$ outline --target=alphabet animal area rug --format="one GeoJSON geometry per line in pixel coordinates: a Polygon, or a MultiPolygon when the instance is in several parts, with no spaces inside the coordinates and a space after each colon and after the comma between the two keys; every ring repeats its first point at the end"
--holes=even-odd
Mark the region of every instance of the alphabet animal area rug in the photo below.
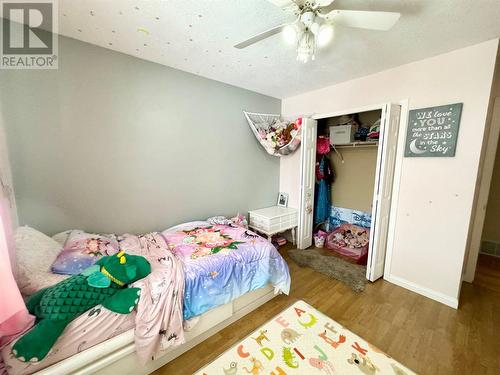
{"type": "Polygon", "coordinates": [[[348,374],[371,375],[387,374],[402,375],[414,373],[377,348],[357,336],[309,305],[302,301],[296,303],[268,322],[239,343],[224,353],[211,363],[196,373],[198,375],[210,375],[214,374],[231,375],[251,374],[256,375],[274,375],[297,374],[312,375],[316,374],[339,375],[348,374]]]}

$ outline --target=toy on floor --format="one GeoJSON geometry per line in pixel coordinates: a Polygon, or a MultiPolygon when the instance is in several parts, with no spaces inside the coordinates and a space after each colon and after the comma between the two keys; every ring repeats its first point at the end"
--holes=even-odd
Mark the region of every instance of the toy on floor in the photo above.
{"type": "Polygon", "coordinates": [[[370,238],[370,231],[369,229],[352,224],[344,223],[328,234],[326,242],[326,247],[340,254],[348,257],[354,260],[359,264],[366,265],[368,251],[370,238]]]}
{"type": "Polygon", "coordinates": [[[30,313],[36,316],[36,325],[14,344],[12,351],[15,357],[24,362],[37,362],[42,360],[48,353],[67,325],[77,317],[98,304],[116,313],[127,314],[131,312],[139,300],[140,288],[126,288],[126,285],[145,277],[152,271],[149,262],[142,256],[127,255],[122,251],[115,255],[102,257],[92,266],[80,273],[58,283],[53,286],[39,291],[28,300],[27,307],[30,313]]]}
{"type": "Polygon", "coordinates": [[[322,248],[324,247],[327,236],[327,232],[321,231],[323,230],[319,230],[313,235],[314,243],[316,248],[322,248]]]}

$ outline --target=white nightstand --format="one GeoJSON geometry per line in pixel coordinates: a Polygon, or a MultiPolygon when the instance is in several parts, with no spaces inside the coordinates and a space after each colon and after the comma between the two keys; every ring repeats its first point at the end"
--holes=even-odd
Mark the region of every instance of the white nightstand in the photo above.
{"type": "Polygon", "coordinates": [[[295,232],[298,225],[298,210],[294,208],[275,206],[249,211],[249,227],[266,235],[270,242],[273,235],[287,230],[291,230],[293,244],[295,245],[295,232]]]}

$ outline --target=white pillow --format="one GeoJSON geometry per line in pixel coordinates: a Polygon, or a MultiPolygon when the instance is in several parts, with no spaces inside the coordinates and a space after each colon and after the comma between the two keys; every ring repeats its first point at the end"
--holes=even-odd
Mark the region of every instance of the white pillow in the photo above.
{"type": "Polygon", "coordinates": [[[32,295],[37,291],[46,287],[51,286],[64,279],[68,276],[62,275],[57,275],[50,272],[51,265],[61,250],[62,245],[48,236],[28,226],[17,227],[14,235],[18,270],[17,282],[20,290],[23,295],[32,295]]]}
{"type": "Polygon", "coordinates": [[[59,243],[63,247],[70,234],[73,230],[70,229],[56,234],[52,236],[52,239],[59,243]]]}

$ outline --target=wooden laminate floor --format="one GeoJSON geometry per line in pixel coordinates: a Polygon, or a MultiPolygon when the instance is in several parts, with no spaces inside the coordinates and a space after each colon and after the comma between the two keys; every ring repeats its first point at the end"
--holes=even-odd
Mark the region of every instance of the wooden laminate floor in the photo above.
{"type": "Polygon", "coordinates": [[[474,283],[475,285],[495,291],[500,293],[500,258],[487,255],[483,254],[479,254],[479,255],[474,283]]]}
{"type": "Polygon", "coordinates": [[[500,293],[472,284],[463,284],[460,309],[456,310],[382,280],[369,284],[363,293],[357,294],[341,283],[316,272],[309,268],[301,268],[288,258],[285,249],[282,253],[289,264],[292,278],[291,295],[277,297],[156,371],[156,375],[176,375],[191,374],[214,359],[298,299],[303,300],[378,347],[411,369],[421,374],[500,374],[500,293]]]}

